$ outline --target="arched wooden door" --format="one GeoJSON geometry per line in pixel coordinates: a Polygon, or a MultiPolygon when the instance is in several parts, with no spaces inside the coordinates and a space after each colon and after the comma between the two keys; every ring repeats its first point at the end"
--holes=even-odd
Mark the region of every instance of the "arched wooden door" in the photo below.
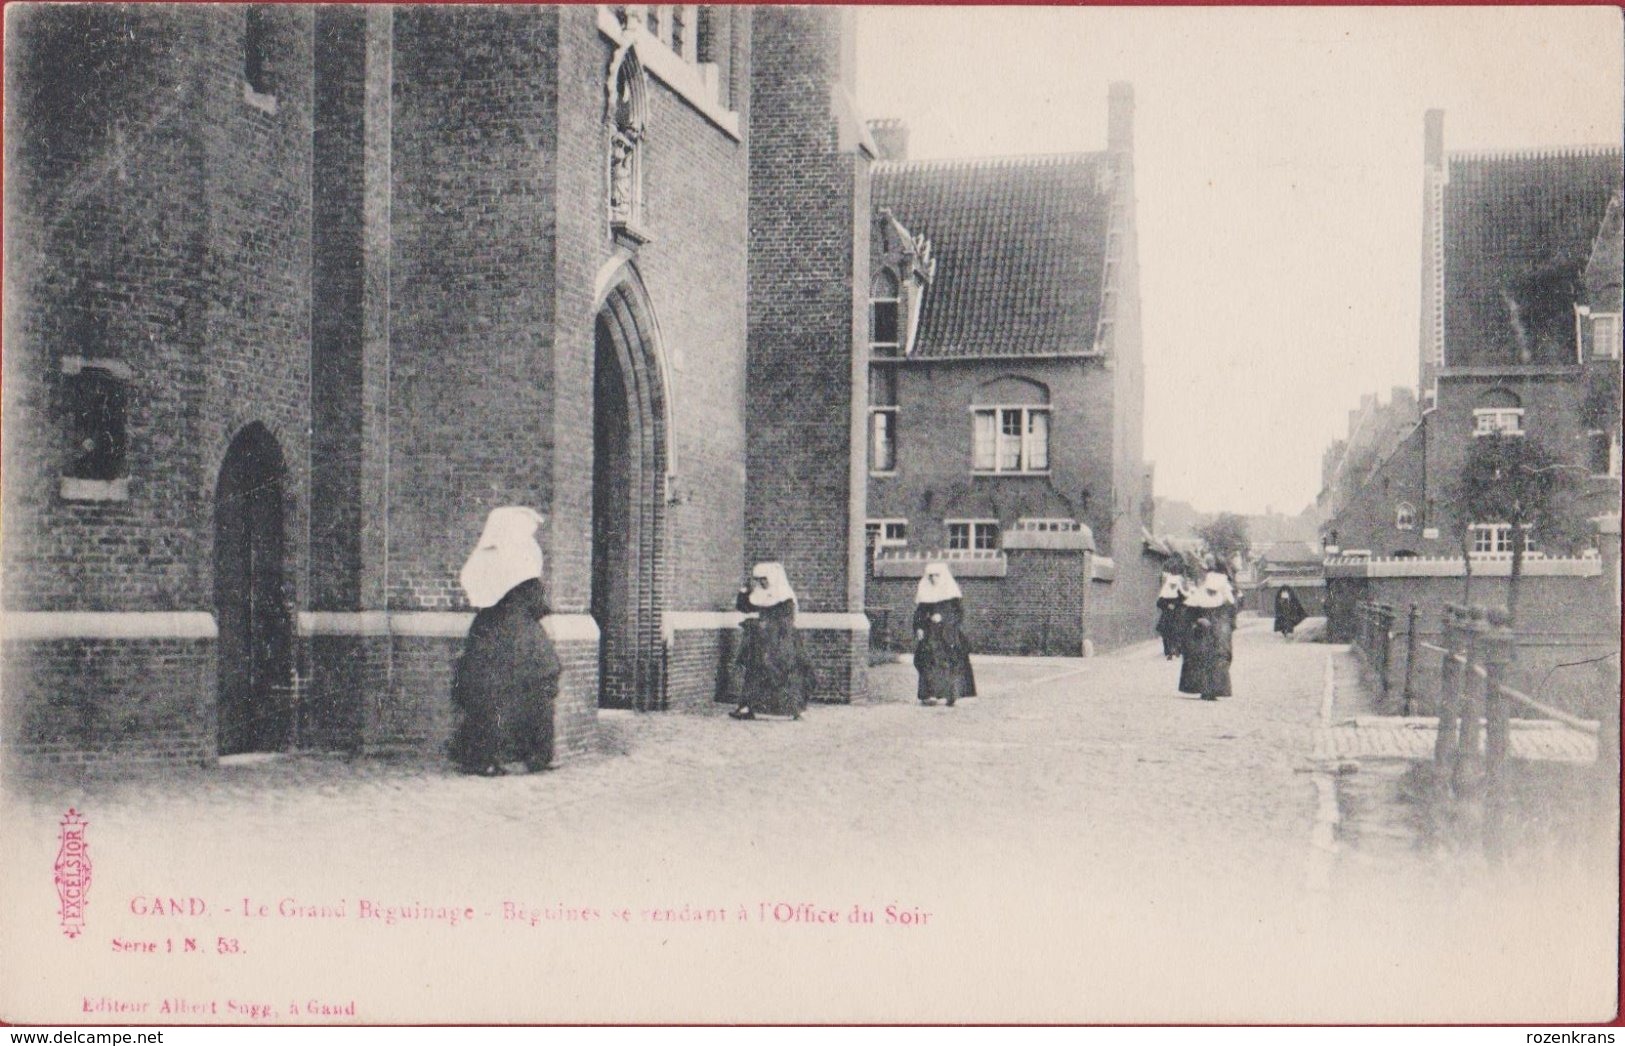
{"type": "Polygon", "coordinates": [[[663,605],[665,441],[664,402],[645,319],[638,314],[644,306],[624,285],[611,293],[595,322],[593,516],[591,611],[600,630],[600,707],[652,710],[664,707],[664,672],[658,622],[663,605]]]}
{"type": "Polygon", "coordinates": [[[243,429],[231,443],[221,468],[215,500],[215,602],[218,624],[218,738],[220,755],[281,750],[287,743],[291,722],[287,687],[291,666],[291,624],[283,593],[283,458],[273,435],[257,422],[243,429]]]}

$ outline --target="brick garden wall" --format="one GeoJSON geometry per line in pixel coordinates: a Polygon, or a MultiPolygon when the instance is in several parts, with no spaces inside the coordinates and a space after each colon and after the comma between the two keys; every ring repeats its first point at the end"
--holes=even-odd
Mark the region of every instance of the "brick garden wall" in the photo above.
{"type": "MultiPolygon", "coordinates": [[[[1088,583],[1084,575],[1087,555],[1075,551],[1022,549],[1007,553],[1008,566],[1005,578],[957,577],[963,596],[966,632],[975,654],[1079,656],[1081,652],[1088,583]]],[[[912,624],[918,579],[885,577],[871,580],[871,607],[887,610],[887,632],[883,644],[894,649],[913,650],[912,624]]]]}

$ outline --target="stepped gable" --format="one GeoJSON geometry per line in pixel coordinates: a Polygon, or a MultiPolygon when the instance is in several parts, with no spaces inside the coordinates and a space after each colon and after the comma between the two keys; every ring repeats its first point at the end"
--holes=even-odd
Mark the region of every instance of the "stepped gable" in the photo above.
{"type": "Polygon", "coordinates": [[[930,239],[937,264],[936,277],[926,292],[913,357],[938,358],[1092,354],[1100,309],[1116,158],[1102,153],[944,161],[881,162],[873,167],[873,205],[889,208],[910,231],[930,239]]]}

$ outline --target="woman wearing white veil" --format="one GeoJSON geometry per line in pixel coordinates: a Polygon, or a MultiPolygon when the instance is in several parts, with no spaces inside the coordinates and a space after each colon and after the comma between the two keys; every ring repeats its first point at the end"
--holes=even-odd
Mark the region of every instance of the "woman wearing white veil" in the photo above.
{"type": "Polygon", "coordinates": [[[534,535],[544,518],[529,508],[513,506],[493,509],[459,577],[470,605],[478,610],[454,673],[451,699],[461,715],[449,748],[451,758],[465,772],[493,776],[505,773],[504,764],[521,760],[531,772],[548,768],[552,761],[554,704],[562,665],[539,621],[549,612],[541,581],[543,557],[534,535]]]}
{"type": "Polygon", "coordinates": [[[755,565],[748,586],[741,592],[736,606],[749,615],[741,624],[742,636],[730,681],[738,707],[728,714],[737,719],[754,719],[759,714],[787,715],[799,720],[813,686],[813,669],[795,624],[796,597],[781,563],[768,562],[755,565]]]}
{"type": "Polygon", "coordinates": [[[1183,693],[1199,695],[1202,700],[1211,701],[1232,695],[1230,673],[1236,609],[1236,597],[1233,584],[1215,556],[1206,557],[1204,577],[1186,597],[1190,626],[1181,672],[1179,689],[1183,693]]]}
{"type": "Polygon", "coordinates": [[[934,561],[926,566],[917,589],[916,606],[913,622],[916,644],[914,663],[918,673],[917,697],[922,704],[933,705],[941,698],[951,708],[958,698],[976,695],[974,675],[969,659],[969,645],[963,631],[962,591],[944,563],[934,561]]]}

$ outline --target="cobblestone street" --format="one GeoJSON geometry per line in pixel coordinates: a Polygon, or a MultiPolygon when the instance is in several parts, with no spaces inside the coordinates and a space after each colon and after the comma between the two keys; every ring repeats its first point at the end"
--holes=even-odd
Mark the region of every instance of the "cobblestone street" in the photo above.
{"type": "MultiPolygon", "coordinates": [[[[38,966],[81,964],[80,994],[159,1000],[184,966],[219,996],[259,992],[288,1020],[288,994],[358,1000],[358,1020],[1297,1020],[1599,1019],[1612,1009],[1610,884],[1568,866],[1511,888],[1458,859],[1440,876],[1392,839],[1367,859],[1343,846],[1329,890],[1311,888],[1318,799],[1311,762],[1329,660],[1348,659],[1342,648],[1282,642],[1255,620],[1238,632],[1234,698],[1211,704],[1176,694],[1177,669],[1148,644],[1096,659],[980,659],[981,696],[953,708],[916,706],[907,662],[875,668],[873,704],[813,708],[803,721],[736,722],[720,716],[606,714],[604,752],[543,775],[474,780],[425,762],[298,757],[134,781],[39,785],[10,849],[29,858],[7,868],[24,903],[6,908],[31,967],[0,971],[0,980],[30,985],[38,966]],[[57,930],[51,872],[57,817],[70,805],[85,814],[95,871],[85,937],[69,942],[57,930]],[[242,955],[127,955],[112,950],[111,936],[158,939],[237,939],[242,955]],[[208,913],[142,917],[132,910],[147,897],[201,898],[208,913]],[[456,926],[420,910],[464,910],[456,926]],[[368,912],[406,906],[394,923],[368,912]]],[[[77,1011],[80,997],[59,977],[22,996],[38,1006],[15,1017],[77,1011]]]]}

